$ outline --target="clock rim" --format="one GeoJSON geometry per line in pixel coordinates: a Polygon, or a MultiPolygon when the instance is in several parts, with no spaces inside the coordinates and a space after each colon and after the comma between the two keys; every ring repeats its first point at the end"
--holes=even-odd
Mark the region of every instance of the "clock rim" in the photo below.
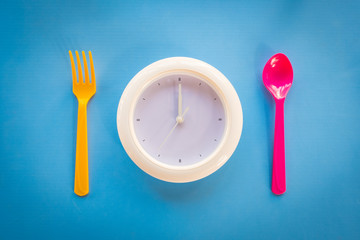
{"type": "Polygon", "coordinates": [[[125,150],[133,162],[141,169],[150,175],[161,180],[172,182],[191,182],[205,177],[213,173],[226,163],[236,149],[241,136],[243,121],[243,115],[240,100],[235,90],[230,82],[222,73],[212,66],[200,60],[186,57],[174,57],[167,58],[154,62],[143,69],[133,77],[126,87],[119,102],[117,113],[117,127],[120,140],[125,150]],[[134,110],[139,96],[151,83],[162,75],[166,75],[176,72],[189,72],[207,83],[216,93],[221,99],[225,114],[226,120],[222,141],[208,157],[197,163],[185,166],[175,166],[160,162],[154,158],[143,149],[136,136],[133,123],[134,110]]]}

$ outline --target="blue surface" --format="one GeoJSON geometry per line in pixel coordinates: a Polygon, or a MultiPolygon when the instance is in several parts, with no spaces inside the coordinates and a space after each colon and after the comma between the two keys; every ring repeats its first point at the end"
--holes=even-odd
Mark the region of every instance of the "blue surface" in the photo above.
{"type": "Polygon", "coordinates": [[[130,2],[112,1],[68,1],[10,1],[1,5],[0,23],[2,36],[0,40],[0,127],[0,239],[304,239],[360,239],[360,37],[360,1],[176,1],[130,2]],[[144,67],[157,60],[173,56],[185,56],[200,59],[214,66],[227,76],[234,86],[242,103],[244,114],[243,134],[237,149],[225,166],[207,178],[189,184],[173,184],[160,181],[143,173],[127,156],[118,138],[116,127],[117,105],[123,90],[131,78],[144,67]],[[266,60],[278,52],[283,52],[290,58],[294,68],[294,82],[285,104],[285,119],[287,178],[287,193],[279,197],[272,195],[270,188],[274,111],[273,101],[262,85],[261,72],[266,60]],[[90,194],[84,198],[77,197],[73,192],[77,102],[72,92],[70,62],[67,50],[92,50],[97,78],[97,93],[88,105],[88,119],[90,194]]]}

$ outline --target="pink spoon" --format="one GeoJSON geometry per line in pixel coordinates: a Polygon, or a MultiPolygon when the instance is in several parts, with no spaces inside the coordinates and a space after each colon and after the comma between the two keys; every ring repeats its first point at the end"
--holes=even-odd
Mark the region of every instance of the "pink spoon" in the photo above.
{"type": "Polygon", "coordinates": [[[282,194],[286,191],[285,157],[284,127],[284,101],[293,81],[293,71],[292,66],[288,58],[283,53],[278,53],[269,59],[264,68],[262,78],[263,76],[263,83],[273,96],[276,104],[275,123],[274,148],[273,157],[272,193],[279,195],[282,194]]]}

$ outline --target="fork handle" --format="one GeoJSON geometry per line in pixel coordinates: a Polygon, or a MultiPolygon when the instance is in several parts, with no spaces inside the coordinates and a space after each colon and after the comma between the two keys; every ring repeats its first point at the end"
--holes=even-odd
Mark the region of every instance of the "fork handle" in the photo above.
{"type": "Polygon", "coordinates": [[[89,192],[89,188],[88,165],[88,153],[87,130],[87,101],[83,101],[79,100],[78,107],[78,114],[77,131],[76,152],[75,175],[74,188],[74,192],[79,196],[86,196],[89,192]]]}

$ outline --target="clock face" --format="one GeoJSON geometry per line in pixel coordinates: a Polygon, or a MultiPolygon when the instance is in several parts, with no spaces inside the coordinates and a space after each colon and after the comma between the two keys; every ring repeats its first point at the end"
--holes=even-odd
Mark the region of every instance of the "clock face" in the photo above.
{"type": "Polygon", "coordinates": [[[203,178],[216,171],[227,162],[235,150],[241,135],[243,119],[241,104],[237,94],[230,82],[219,70],[204,62],[196,59],[184,57],[174,57],[160,60],[151,64],[143,69],[134,76],[126,87],[119,102],[117,116],[117,127],[120,140],[126,152],[134,163],[141,169],[153,177],[166,181],[180,183],[193,181],[203,178]]]}
{"type": "Polygon", "coordinates": [[[138,142],[145,152],[157,161],[174,166],[187,166],[195,164],[202,161],[212,154],[221,143],[224,135],[226,120],[224,107],[220,97],[208,83],[199,76],[186,73],[171,73],[157,78],[152,81],[144,88],[136,101],[134,109],[133,121],[134,131],[138,142]]]}

